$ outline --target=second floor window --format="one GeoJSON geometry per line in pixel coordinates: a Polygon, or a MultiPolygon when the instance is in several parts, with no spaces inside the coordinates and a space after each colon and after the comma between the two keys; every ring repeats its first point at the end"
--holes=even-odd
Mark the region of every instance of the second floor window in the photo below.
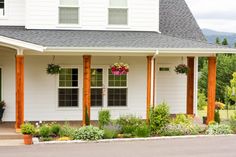
{"type": "Polygon", "coordinates": [[[4,16],[5,14],[5,1],[4,0],[0,0],[0,16],[4,16]]]}
{"type": "Polygon", "coordinates": [[[110,5],[108,11],[108,24],[111,25],[127,25],[128,23],[128,7],[127,0],[110,0],[110,5]]]}
{"type": "Polygon", "coordinates": [[[59,24],[79,24],[79,7],[78,0],[60,0],[59,11],[59,24]]]}

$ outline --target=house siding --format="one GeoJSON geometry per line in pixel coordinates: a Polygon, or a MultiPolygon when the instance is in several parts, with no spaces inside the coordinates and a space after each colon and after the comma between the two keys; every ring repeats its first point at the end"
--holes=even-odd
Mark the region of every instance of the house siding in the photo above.
{"type": "Polygon", "coordinates": [[[33,0],[26,0],[26,28],[31,29],[62,29],[95,30],[127,30],[150,31],[159,31],[159,0],[149,0],[148,2],[144,0],[128,0],[128,26],[119,26],[113,27],[108,25],[108,14],[109,0],[79,0],[80,14],[80,25],[66,25],[68,26],[58,24],[58,12],[59,0],[41,0],[40,2],[33,0]]]}

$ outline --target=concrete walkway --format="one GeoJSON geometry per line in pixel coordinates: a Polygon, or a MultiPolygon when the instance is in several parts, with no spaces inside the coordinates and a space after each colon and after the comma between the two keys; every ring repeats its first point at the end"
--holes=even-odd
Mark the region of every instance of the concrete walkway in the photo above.
{"type": "Polygon", "coordinates": [[[185,139],[170,139],[151,141],[122,142],[114,143],[98,143],[76,144],[57,144],[35,145],[28,146],[8,147],[0,147],[0,156],[7,157],[58,157],[66,157],[64,156],[77,157],[81,156],[88,157],[151,157],[236,157],[236,136],[229,136],[227,137],[205,137],[185,139]]]}

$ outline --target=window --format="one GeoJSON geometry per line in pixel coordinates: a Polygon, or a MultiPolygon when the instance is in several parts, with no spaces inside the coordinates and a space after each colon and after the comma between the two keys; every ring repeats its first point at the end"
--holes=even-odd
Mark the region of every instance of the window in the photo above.
{"type": "Polygon", "coordinates": [[[58,91],[59,107],[77,107],[78,105],[78,97],[79,93],[78,80],[78,69],[76,68],[63,68],[59,75],[59,87],[58,91]]]}
{"type": "Polygon", "coordinates": [[[168,67],[161,67],[160,66],[159,71],[164,72],[169,72],[170,70],[170,68],[168,67]]]}
{"type": "Polygon", "coordinates": [[[108,24],[111,25],[127,25],[128,23],[128,7],[127,0],[110,0],[110,6],[108,10],[108,24]]]}
{"type": "Polygon", "coordinates": [[[5,14],[5,4],[4,0],[0,0],[0,16],[4,16],[5,14]]]}
{"type": "Polygon", "coordinates": [[[111,70],[109,70],[109,76],[108,81],[109,79],[108,86],[109,84],[108,91],[108,106],[127,106],[127,75],[116,76],[111,73],[111,70]]]}
{"type": "Polygon", "coordinates": [[[79,9],[78,0],[60,0],[59,13],[59,24],[79,24],[79,9]]]}
{"type": "Polygon", "coordinates": [[[102,107],[103,103],[103,69],[99,68],[95,69],[91,69],[91,106],[94,107],[102,107]]]}

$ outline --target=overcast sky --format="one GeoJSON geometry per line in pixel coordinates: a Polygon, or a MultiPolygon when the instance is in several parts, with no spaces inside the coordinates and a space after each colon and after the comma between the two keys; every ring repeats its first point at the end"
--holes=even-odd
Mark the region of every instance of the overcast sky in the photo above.
{"type": "Polygon", "coordinates": [[[207,28],[212,29],[217,31],[230,32],[236,32],[236,0],[186,0],[192,12],[197,20],[197,21],[201,28],[207,28]]]}

